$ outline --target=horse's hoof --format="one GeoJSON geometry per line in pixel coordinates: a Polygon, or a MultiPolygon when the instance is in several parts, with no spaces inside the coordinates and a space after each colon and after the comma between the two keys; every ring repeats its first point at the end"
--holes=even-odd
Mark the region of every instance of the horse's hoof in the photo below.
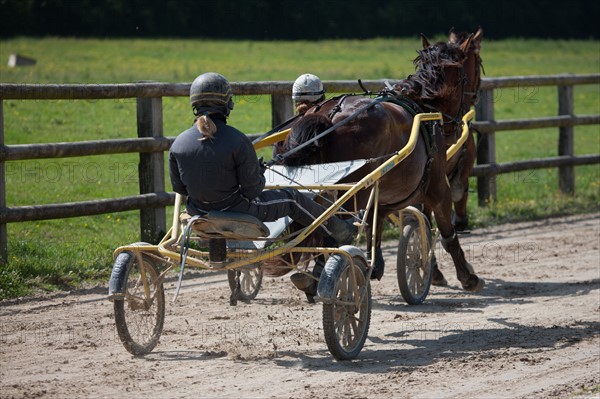
{"type": "Polygon", "coordinates": [[[371,280],[381,280],[382,276],[383,276],[385,267],[385,263],[383,255],[381,248],[376,248],[375,255],[375,260],[372,273],[371,274],[371,280]]]}
{"type": "Polygon", "coordinates": [[[370,278],[373,280],[377,279],[379,281],[383,277],[384,271],[384,265],[382,264],[375,264],[370,278]]]}
{"type": "Polygon", "coordinates": [[[435,286],[444,287],[448,286],[448,282],[442,275],[442,278],[440,279],[432,279],[432,280],[431,284],[435,286]]]}
{"type": "Polygon", "coordinates": [[[453,213],[452,218],[452,223],[454,227],[457,232],[463,232],[467,230],[468,228],[469,220],[467,216],[463,217],[459,216],[455,213],[453,213]]]}
{"type": "Polygon", "coordinates": [[[435,268],[433,272],[433,274],[431,284],[435,286],[439,286],[443,287],[448,286],[448,282],[445,278],[443,274],[438,270],[440,269],[435,268]]]}
{"type": "Polygon", "coordinates": [[[467,282],[462,284],[463,288],[467,291],[470,292],[480,292],[483,288],[485,285],[485,280],[474,275],[470,275],[470,276],[467,282]]]}
{"type": "Polygon", "coordinates": [[[454,227],[457,232],[464,232],[468,230],[468,219],[457,219],[454,224],[454,227]]]}

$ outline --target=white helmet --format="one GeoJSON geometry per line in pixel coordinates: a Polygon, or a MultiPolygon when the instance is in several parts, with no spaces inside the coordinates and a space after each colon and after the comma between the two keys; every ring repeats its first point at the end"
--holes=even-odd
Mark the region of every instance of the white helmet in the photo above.
{"type": "Polygon", "coordinates": [[[298,101],[307,101],[312,102],[319,101],[323,96],[325,92],[323,85],[320,79],[316,75],[310,74],[303,74],[295,80],[293,85],[292,96],[293,100],[298,101]]]}

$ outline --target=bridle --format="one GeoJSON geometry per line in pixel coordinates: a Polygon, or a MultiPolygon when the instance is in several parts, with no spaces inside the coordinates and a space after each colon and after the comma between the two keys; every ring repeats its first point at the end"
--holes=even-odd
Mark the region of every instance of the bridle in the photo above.
{"type": "MultiPolygon", "coordinates": [[[[463,122],[462,117],[468,111],[470,107],[478,103],[479,99],[479,84],[476,91],[470,91],[466,90],[466,86],[469,81],[465,68],[464,63],[460,66],[459,73],[459,78],[461,94],[460,97],[460,102],[456,116],[455,116],[442,112],[438,109],[428,104],[422,104],[433,112],[437,112],[441,113],[443,118],[442,131],[445,136],[455,135],[459,135],[462,129],[463,122]],[[446,129],[446,125],[452,127],[451,129],[446,129]]],[[[479,59],[477,59],[477,68],[481,67],[481,63],[479,59]]]]}

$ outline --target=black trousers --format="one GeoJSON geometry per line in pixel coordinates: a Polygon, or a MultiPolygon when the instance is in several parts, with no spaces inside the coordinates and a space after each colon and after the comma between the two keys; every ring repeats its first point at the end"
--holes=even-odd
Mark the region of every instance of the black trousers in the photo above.
{"type": "Polygon", "coordinates": [[[245,199],[226,210],[231,211],[240,212],[252,215],[264,222],[268,222],[276,220],[282,217],[289,216],[296,222],[304,226],[308,226],[327,209],[325,208],[294,188],[264,190],[260,196],[252,200],[245,199]]]}

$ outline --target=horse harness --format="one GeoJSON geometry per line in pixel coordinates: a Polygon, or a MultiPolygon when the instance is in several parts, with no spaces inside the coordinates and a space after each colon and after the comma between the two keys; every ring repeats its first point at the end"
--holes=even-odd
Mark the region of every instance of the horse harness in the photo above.
{"type": "Polygon", "coordinates": [[[442,129],[442,133],[446,136],[454,135],[456,139],[460,136],[463,124],[462,117],[468,109],[464,110],[465,106],[470,107],[465,101],[465,97],[469,96],[473,104],[478,103],[478,91],[466,91],[465,87],[469,80],[463,66],[460,69],[460,83],[461,91],[460,102],[457,115],[453,116],[440,111],[431,105],[422,103],[422,105],[427,108],[432,112],[440,112],[444,118],[443,121],[444,126],[453,125],[456,127],[449,133],[442,129]]]}
{"type": "MultiPolygon", "coordinates": [[[[267,166],[282,162],[286,158],[325,136],[353,120],[363,112],[382,102],[390,102],[403,108],[413,116],[424,112],[421,106],[413,100],[392,90],[384,90],[368,104],[355,111],[355,112],[309,140],[290,150],[282,154],[278,154],[270,161],[266,163],[267,166]]],[[[420,125],[420,132],[426,147],[427,160],[422,178],[416,189],[409,196],[398,203],[410,201],[419,194],[427,191],[431,178],[431,169],[434,156],[438,151],[435,139],[436,129],[434,127],[440,123],[437,121],[427,121],[420,125]]],[[[327,115],[332,120],[336,113],[342,111],[342,104],[352,94],[346,94],[329,100],[316,106],[316,108],[307,112],[315,113],[326,103],[337,100],[337,103],[327,115]]],[[[393,155],[389,154],[377,158],[377,159],[393,155]]]]}
{"type": "MultiPolygon", "coordinates": [[[[437,121],[428,121],[421,124],[420,131],[425,144],[427,156],[427,160],[423,174],[418,186],[408,197],[391,206],[394,206],[403,202],[409,202],[420,193],[425,193],[428,189],[431,178],[431,169],[434,156],[438,151],[438,150],[435,140],[435,126],[440,123],[437,121]]],[[[389,100],[387,101],[402,107],[414,117],[416,115],[424,112],[418,103],[406,96],[402,95],[398,95],[393,91],[389,91],[389,100]]]]}
{"type": "MultiPolygon", "coordinates": [[[[355,112],[347,118],[354,118],[354,115],[362,112],[381,102],[389,102],[397,105],[403,108],[410,113],[413,117],[420,113],[424,112],[421,106],[413,100],[405,96],[394,93],[396,92],[382,91],[379,96],[375,98],[373,102],[355,112]]],[[[434,137],[435,134],[432,125],[438,122],[435,121],[429,121],[424,123],[419,127],[426,146],[427,153],[430,157],[437,152],[437,148],[434,137]]],[[[352,94],[343,94],[345,95],[333,98],[329,101],[336,99],[338,100],[336,105],[328,112],[328,118],[332,121],[336,113],[341,112],[343,103],[348,97],[355,96],[352,94]]],[[[321,105],[320,105],[312,112],[316,112],[320,109],[321,105]]],[[[344,120],[340,122],[346,122],[344,120]]]]}
{"type": "MultiPolygon", "coordinates": [[[[434,156],[438,151],[435,139],[435,126],[440,123],[437,121],[428,121],[420,124],[420,132],[425,144],[426,149],[427,159],[422,178],[417,187],[409,196],[398,203],[410,201],[420,193],[427,191],[431,178],[431,169],[434,156]]],[[[352,117],[381,102],[388,102],[399,106],[406,110],[413,117],[424,111],[420,105],[409,97],[399,94],[392,90],[384,90],[368,105],[358,110],[346,119],[352,117]]],[[[351,95],[343,95],[338,98],[337,103],[328,114],[328,118],[332,119],[336,113],[341,111],[343,102],[351,95]]],[[[328,130],[333,131],[337,127],[337,124],[328,130]]],[[[387,157],[392,154],[388,154],[377,158],[387,157]]],[[[347,121],[344,120],[339,123],[347,121]]]]}

